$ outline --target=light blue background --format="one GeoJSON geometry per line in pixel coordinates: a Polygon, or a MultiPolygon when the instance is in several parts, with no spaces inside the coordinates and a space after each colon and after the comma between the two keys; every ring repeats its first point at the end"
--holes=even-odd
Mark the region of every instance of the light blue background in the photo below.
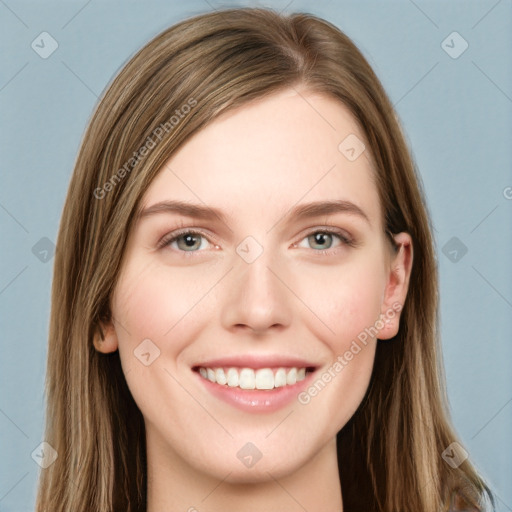
{"type": "Polygon", "coordinates": [[[0,220],[3,245],[0,279],[0,301],[2,324],[0,387],[0,511],[9,512],[33,511],[39,466],[30,457],[43,435],[43,391],[53,258],[44,263],[33,254],[32,248],[43,236],[55,242],[63,203],[81,137],[99,94],[127,59],[153,36],[184,17],[229,5],[266,5],[288,12],[305,10],[325,18],[344,30],[367,56],[397,108],[421,174],[434,224],[441,283],[442,335],[449,396],[454,424],[469,454],[498,497],[498,511],[512,510],[512,271],[512,199],[512,153],[512,1],[488,1],[293,1],[221,3],[213,1],[123,2],[28,2],[1,0],[0,5],[0,37],[3,57],[0,78],[2,186],[0,192],[0,220]],[[58,40],[58,50],[45,60],[32,50],[31,42],[44,30],[58,40]],[[455,60],[441,48],[441,42],[455,30],[469,43],[469,48],[455,60]],[[452,237],[458,237],[469,251],[454,263],[441,250],[452,237]]]}

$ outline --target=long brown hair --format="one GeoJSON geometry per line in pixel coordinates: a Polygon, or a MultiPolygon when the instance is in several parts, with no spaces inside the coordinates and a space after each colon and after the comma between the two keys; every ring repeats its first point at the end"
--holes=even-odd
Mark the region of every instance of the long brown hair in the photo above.
{"type": "Polygon", "coordinates": [[[486,495],[494,505],[493,495],[467,459],[455,469],[446,463],[441,454],[457,438],[449,419],[438,335],[438,279],[430,223],[420,182],[392,106],[373,70],[351,40],[332,24],[308,14],[280,15],[271,10],[243,8],[218,11],[187,19],[159,34],[132,57],[112,82],[97,105],[82,141],[63,210],[55,256],[46,381],[47,410],[45,439],[59,454],[54,463],[41,471],[37,500],[37,512],[79,512],[146,511],[145,431],[143,418],[129,391],[120,364],[119,353],[103,354],[94,349],[93,339],[100,334],[100,322],[110,318],[109,300],[116,284],[127,238],[142,195],[167,159],[194,134],[221,113],[289,87],[299,86],[337,98],[348,107],[363,129],[372,154],[386,231],[393,233],[408,232],[413,239],[414,259],[408,296],[402,312],[400,330],[393,340],[379,343],[372,377],[365,398],[353,417],[338,435],[338,460],[345,512],[378,511],[384,512],[453,510],[455,497],[481,511],[486,495]]]}

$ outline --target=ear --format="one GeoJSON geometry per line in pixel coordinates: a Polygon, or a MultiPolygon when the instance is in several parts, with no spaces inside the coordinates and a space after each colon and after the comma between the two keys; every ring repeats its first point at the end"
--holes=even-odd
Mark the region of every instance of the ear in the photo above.
{"type": "Polygon", "coordinates": [[[403,232],[393,236],[398,250],[393,250],[393,254],[391,258],[387,282],[381,307],[380,324],[384,326],[378,331],[377,338],[382,339],[389,339],[393,337],[398,333],[399,327],[400,314],[403,308],[407,295],[412,267],[413,257],[412,237],[407,233],[403,232]]]}
{"type": "Polygon", "coordinates": [[[108,353],[115,352],[118,348],[118,340],[114,325],[112,319],[108,321],[100,321],[97,328],[94,338],[93,342],[95,347],[97,351],[104,353],[108,353]]]}

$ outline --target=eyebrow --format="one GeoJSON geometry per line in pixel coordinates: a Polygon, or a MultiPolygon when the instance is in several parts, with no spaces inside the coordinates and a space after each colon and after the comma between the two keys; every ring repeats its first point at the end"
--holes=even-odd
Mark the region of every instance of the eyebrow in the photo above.
{"type": "Polygon", "coordinates": [[[339,213],[344,213],[357,216],[363,219],[368,223],[370,223],[369,217],[367,215],[358,205],[346,200],[336,200],[332,201],[321,201],[308,203],[300,205],[292,209],[285,217],[296,218],[300,220],[325,215],[329,215],[339,213]]]}
{"type": "Polygon", "coordinates": [[[138,212],[136,216],[137,220],[160,213],[174,213],[193,218],[207,220],[212,220],[216,217],[223,222],[226,222],[226,218],[222,211],[216,208],[174,200],[166,200],[154,204],[138,212]]]}
{"type": "MultiPolygon", "coordinates": [[[[157,214],[163,213],[178,214],[188,217],[205,220],[215,220],[216,217],[226,224],[226,217],[220,209],[176,200],[166,200],[154,204],[141,210],[136,216],[137,220],[157,214]]],[[[301,220],[324,215],[330,215],[338,213],[343,213],[358,216],[370,224],[370,220],[366,213],[357,205],[347,200],[336,200],[332,201],[319,201],[302,204],[293,208],[286,214],[284,218],[296,219],[301,220]]]]}

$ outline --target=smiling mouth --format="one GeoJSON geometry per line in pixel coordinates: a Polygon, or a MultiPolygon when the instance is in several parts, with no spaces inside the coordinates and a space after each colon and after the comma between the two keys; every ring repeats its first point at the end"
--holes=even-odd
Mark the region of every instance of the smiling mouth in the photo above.
{"type": "Polygon", "coordinates": [[[216,384],[229,388],[236,388],[244,390],[272,390],[276,388],[291,386],[305,379],[308,374],[315,370],[311,367],[294,367],[264,368],[254,369],[246,367],[208,368],[210,367],[197,367],[193,369],[200,374],[202,378],[216,384]]]}

